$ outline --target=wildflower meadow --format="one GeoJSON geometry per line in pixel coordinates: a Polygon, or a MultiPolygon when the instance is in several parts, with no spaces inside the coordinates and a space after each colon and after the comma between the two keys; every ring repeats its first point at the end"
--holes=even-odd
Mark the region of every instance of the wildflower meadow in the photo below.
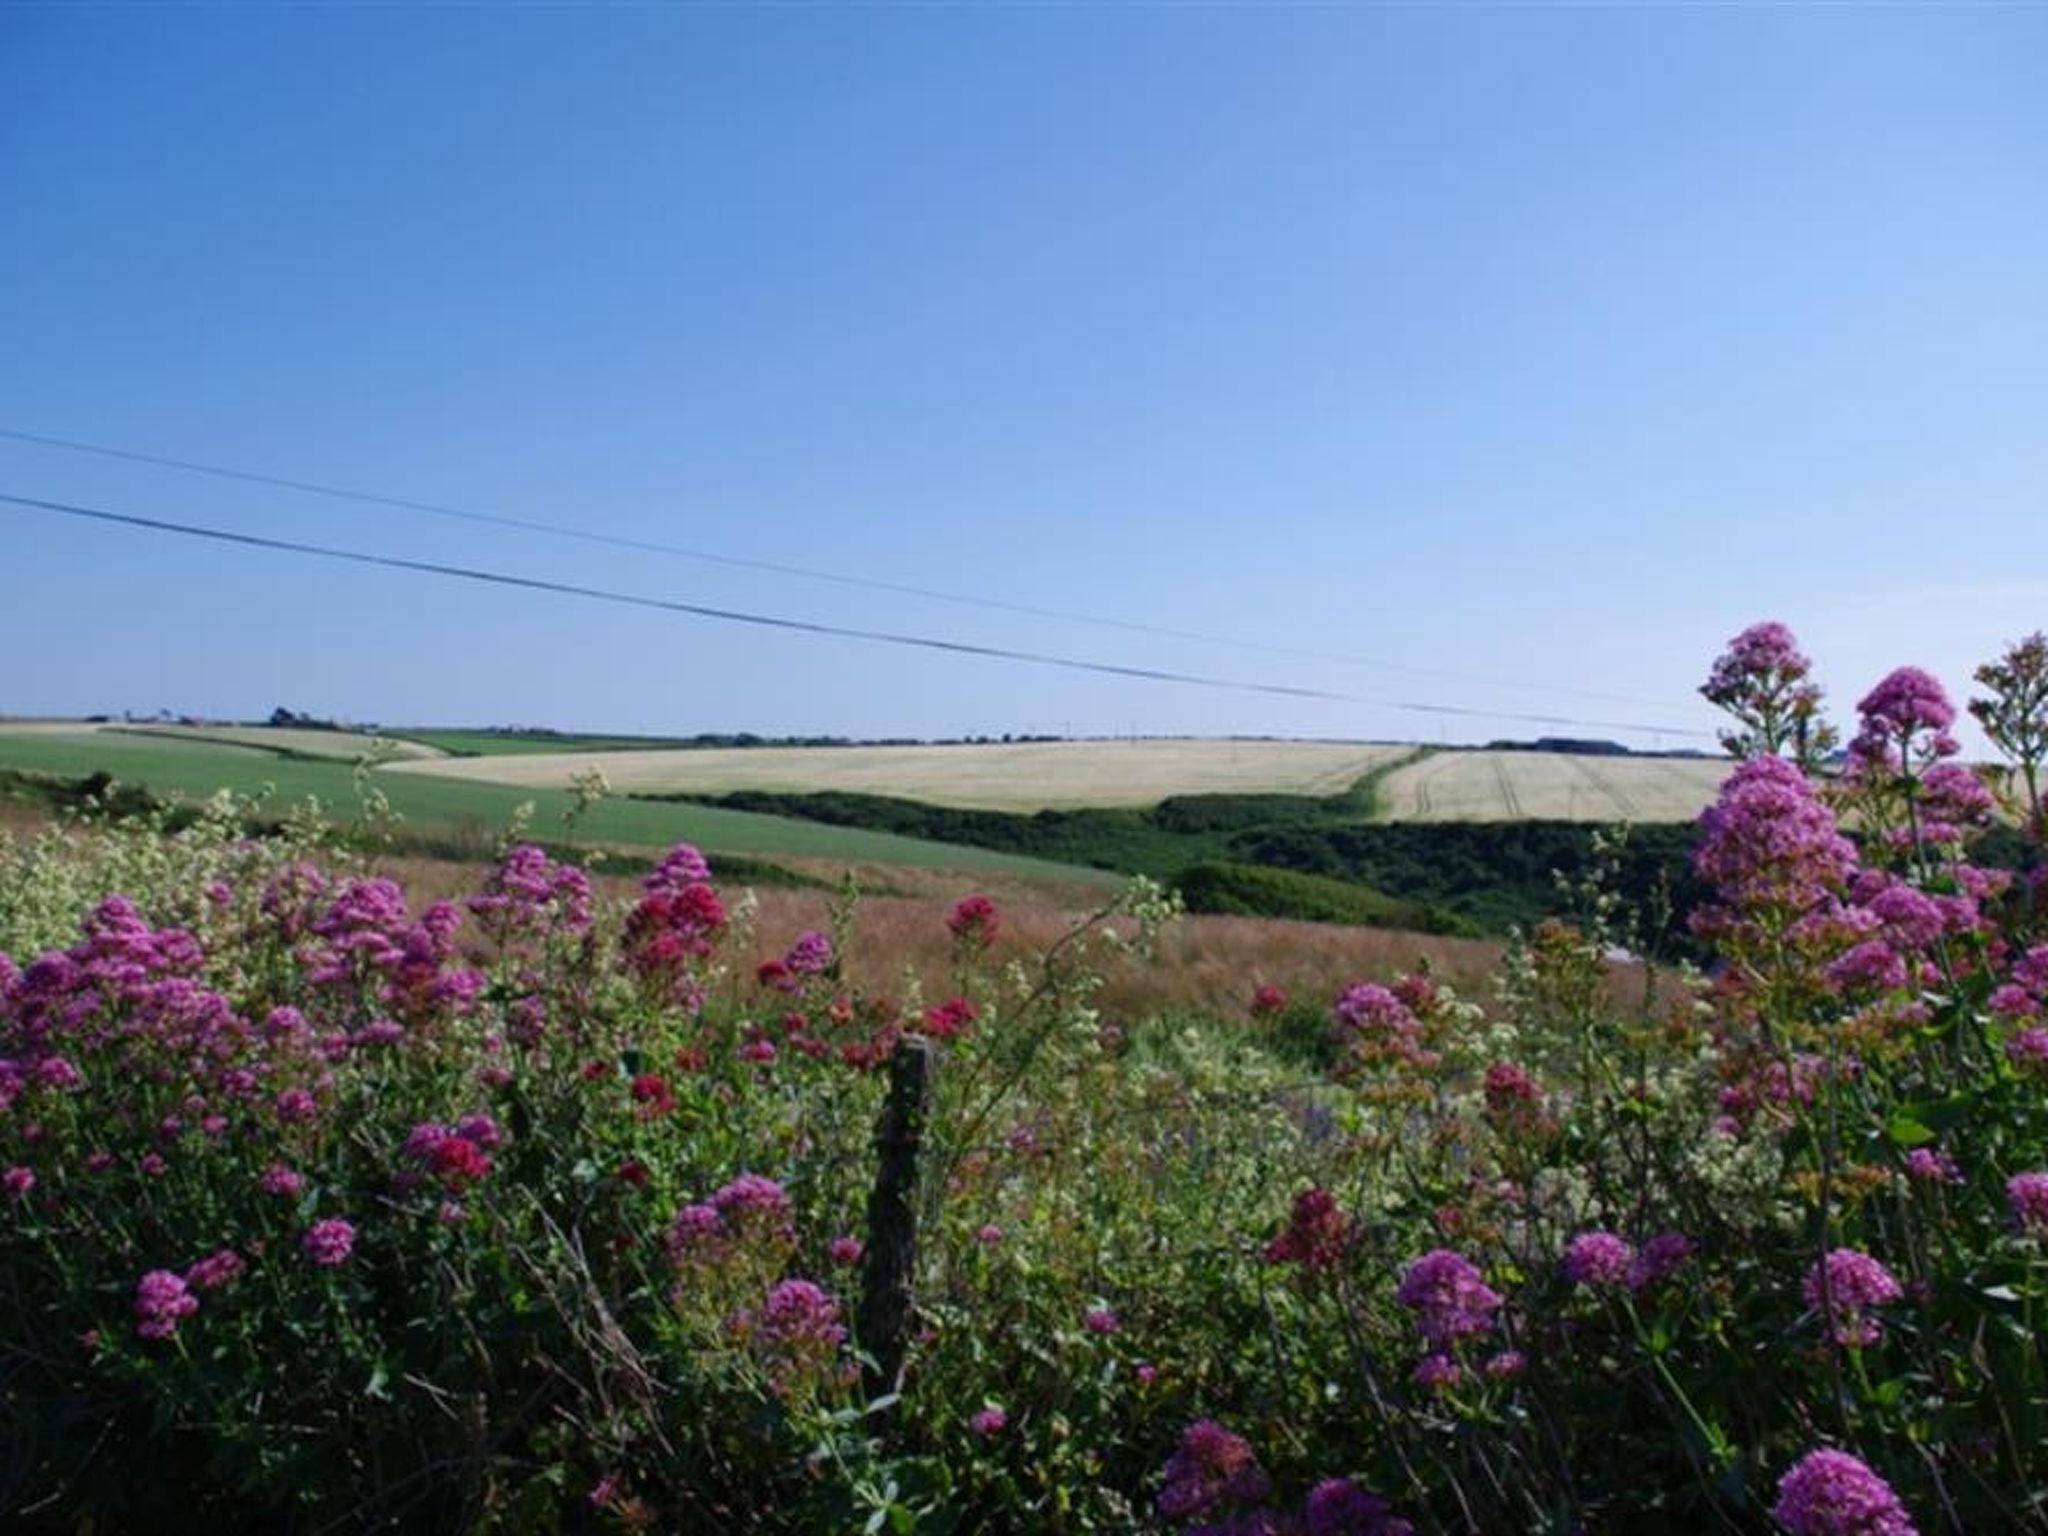
{"type": "Polygon", "coordinates": [[[680,845],[624,900],[538,848],[514,844],[463,900],[418,901],[309,817],[252,837],[226,801],[186,827],[90,823],[0,845],[0,1525],[25,1530],[1008,1532],[1383,1536],[1407,1532],[1783,1531],[1799,1536],[2048,1530],[2048,939],[2042,767],[2048,756],[2048,642],[2035,635],[1980,669],[1967,708],[2001,760],[1965,766],[1943,686],[1909,666],[1870,687],[1842,746],[1793,634],[1764,623],[1734,639],[1702,690],[1729,714],[1730,771],[1700,830],[1694,964],[1642,954],[1643,915],[1591,883],[1575,918],[1522,934],[1490,989],[1461,994],[1425,971],[1358,978],[1311,1008],[1252,973],[1233,1017],[1108,1009],[1100,969],[1146,951],[1174,906],[1143,881],[1048,946],[1025,946],[987,896],[961,900],[946,925],[950,982],[880,989],[848,980],[849,905],[818,931],[773,933],[698,851],[680,845]],[[2018,869],[1973,862],[1978,836],[1999,823],[2024,833],[2018,869]]]}

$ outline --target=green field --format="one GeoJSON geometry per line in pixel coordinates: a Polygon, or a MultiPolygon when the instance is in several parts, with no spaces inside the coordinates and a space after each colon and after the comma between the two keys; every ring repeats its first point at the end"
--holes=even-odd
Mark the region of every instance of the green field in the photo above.
{"type": "Polygon", "coordinates": [[[690,743],[650,737],[537,733],[530,734],[455,728],[394,729],[386,734],[396,741],[415,744],[454,757],[487,757],[596,752],[689,750],[690,743]]]}
{"type": "MultiPolygon", "coordinates": [[[[271,785],[277,809],[315,796],[343,817],[353,814],[357,799],[352,769],[344,762],[281,756],[250,745],[210,742],[179,735],[81,727],[72,730],[0,726],[0,767],[74,778],[101,772],[161,794],[203,797],[223,788],[252,795],[271,785]]],[[[712,852],[837,860],[1111,883],[1104,874],[1048,861],[885,833],[704,806],[612,799],[595,805],[576,825],[579,840],[649,849],[689,840],[712,852]]],[[[495,830],[509,824],[519,805],[532,803],[536,834],[558,836],[574,797],[562,791],[379,773],[374,780],[410,827],[495,830]]]]}

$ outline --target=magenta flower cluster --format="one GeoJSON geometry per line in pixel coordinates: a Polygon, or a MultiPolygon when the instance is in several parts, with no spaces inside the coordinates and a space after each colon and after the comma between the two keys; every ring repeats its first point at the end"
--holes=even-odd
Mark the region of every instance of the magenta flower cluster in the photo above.
{"type": "Polygon", "coordinates": [[[1835,1342],[1843,1347],[1858,1348],[1874,1345],[1882,1335],[1882,1323],[1874,1309],[1902,1298],[1903,1292],[1897,1280],[1880,1261],[1860,1251],[1839,1247],[1814,1262],[1802,1280],[1802,1296],[1807,1306],[1822,1315],[1835,1342]]]}
{"type": "Polygon", "coordinates": [[[1918,1536],[1917,1530],[1894,1490],[1865,1463],[1846,1452],[1819,1448],[1805,1456],[1782,1477],[1771,1515],[1793,1536],[1918,1536]]]}
{"type": "Polygon", "coordinates": [[[1486,1284],[1479,1269],[1456,1251],[1438,1248],[1419,1257],[1408,1266],[1397,1289],[1397,1302],[1415,1313],[1418,1330],[1429,1344],[1440,1348],[1485,1332],[1491,1328],[1504,1299],[1486,1284]]]}

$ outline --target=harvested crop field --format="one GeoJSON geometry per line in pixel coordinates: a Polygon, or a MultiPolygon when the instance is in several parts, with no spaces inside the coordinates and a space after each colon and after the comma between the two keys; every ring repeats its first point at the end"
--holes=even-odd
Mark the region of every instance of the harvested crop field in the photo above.
{"type": "Polygon", "coordinates": [[[1730,764],[1724,759],[1621,757],[1538,752],[1477,750],[1441,751],[1390,772],[1378,785],[1380,816],[1393,821],[1510,821],[1534,819],[1609,822],[1673,822],[1693,820],[1712,799],[1730,764]]]}
{"type": "Polygon", "coordinates": [[[286,727],[217,725],[110,725],[98,728],[104,733],[132,734],[221,745],[246,747],[281,754],[292,754],[354,762],[375,752],[391,760],[434,759],[443,755],[439,749],[419,742],[383,737],[364,732],[286,727]]]}
{"type": "Polygon", "coordinates": [[[821,747],[587,752],[451,759],[393,765],[394,772],[542,788],[567,789],[574,775],[598,768],[617,792],[715,794],[738,790],[793,792],[843,791],[912,799],[938,805],[1012,811],[1152,805],[1172,795],[1219,793],[1340,794],[1365,774],[1414,750],[1397,746],[1305,741],[1113,740],[890,747],[821,747]]]}

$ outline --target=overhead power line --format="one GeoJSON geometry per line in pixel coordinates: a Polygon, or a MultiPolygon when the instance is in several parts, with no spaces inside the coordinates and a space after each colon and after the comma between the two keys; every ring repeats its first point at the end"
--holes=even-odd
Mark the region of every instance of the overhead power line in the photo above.
{"type": "Polygon", "coordinates": [[[442,562],[366,552],[0,492],[0,503],[65,517],[360,565],[405,571],[829,637],[854,639],[956,654],[1029,663],[1091,673],[1217,689],[1357,704],[1423,714],[1702,737],[1709,733],[1665,725],[1592,720],[1373,698],[1334,690],[1222,678],[931,637],[769,615],[442,562]]]}
{"type": "Polygon", "coordinates": [[[1492,679],[1456,671],[1337,652],[1309,649],[1108,617],[714,551],[597,530],[361,490],[31,432],[0,426],[0,438],[56,449],[467,522],[565,538],[588,543],[948,603],[1297,658],[1321,660],[1526,692],[1543,692],[1605,702],[1662,706],[1664,701],[1561,684],[1492,679]]]}

